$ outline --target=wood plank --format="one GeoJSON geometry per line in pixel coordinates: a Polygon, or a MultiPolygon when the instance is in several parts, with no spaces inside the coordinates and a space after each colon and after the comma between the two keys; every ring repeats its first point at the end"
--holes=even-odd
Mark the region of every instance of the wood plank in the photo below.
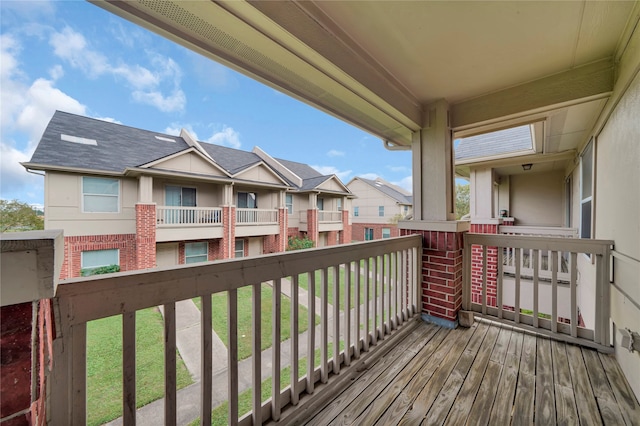
{"type": "Polygon", "coordinates": [[[580,348],[569,344],[566,349],[568,357],[577,409],[581,424],[597,425],[602,424],[596,401],[593,394],[580,348]]]}
{"type": "Polygon", "coordinates": [[[524,334],[524,339],[522,349],[522,356],[520,364],[520,371],[522,374],[526,374],[534,376],[536,373],[536,337],[529,334],[524,334]]]}
{"type": "MultiPolygon", "coordinates": [[[[466,346],[464,343],[460,344],[459,341],[455,346],[451,348],[445,358],[438,365],[432,376],[415,398],[412,405],[401,420],[399,424],[404,425],[411,425],[415,424],[423,419],[429,411],[436,399],[442,391],[442,387],[449,376],[454,369],[466,346]]],[[[486,328],[480,327],[485,324],[479,323],[474,327],[467,329],[471,334],[470,341],[477,332],[484,334],[486,333],[486,328]]],[[[454,334],[457,330],[453,330],[450,334],[454,334]]]]}
{"type": "Polygon", "coordinates": [[[122,315],[123,337],[123,423],[126,425],[135,425],[136,421],[136,346],[135,330],[136,326],[136,312],[127,312],[122,315]]]}
{"type": "MultiPolygon", "coordinates": [[[[500,327],[492,326],[487,332],[480,348],[476,355],[471,368],[463,383],[456,398],[446,418],[446,424],[453,425],[463,424],[468,417],[485,374],[486,369],[500,331],[500,327]]],[[[431,410],[428,416],[431,417],[431,410]]]]}
{"type": "Polygon", "coordinates": [[[325,425],[338,416],[352,401],[355,395],[359,395],[376,380],[378,376],[388,369],[392,367],[397,360],[414,347],[421,344],[421,340],[424,333],[424,328],[419,326],[413,331],[395,347],[358,378],[351,386],[326,405],[327,406],[306,424],[309,425],[325,425]]]}
{"type": "Polygon", "coordinates": [[[582,348],[581,351],[594,395],[597,398],[602,398],[614,401],[616,401],[608,381],[606,373],[596,351],[590,349],[582,348]]]}
{"type": "Polygon", "coordinates": [[[175,425],[176,423],[176,365],[176,307],[175,303],[164,304],[164,362],[165,390],[164,413],[165,425],[175,425]]]}
{"type": "Polygon", "coordinates": [[[541,425],[550,425],[555,424],[556,420],[555,399],[554,393],[553,374],[552,356],[550,340],[542,337],[537,337],[537,354],[535,384],[535,423],[541,425]]]}
{"type": "Polygon", "coordinates": [[[535,376],[533,375],[521,373],[518,378],[518,382],[516,390],[516,394],[513,406],[513,412],[512,425],[527,425],[533,423],[534,411],[535,387],[535,376]]]}
{"type": "Polygon", "coordinates": [[[477,353],[484,339],[486,334],[490,327],[487,323],[483,322],[479,322],[477,327],[475,331],[467,344],[464,349],[466,353],[467,352],[477,353]]]}
{"type": "Polygon", "coordinates": [[[505,360],[512,332],[512,328],[504,325],[502,325],[492,353],[490,359],[491,361],[503,365],[505,360]]]}
{"type": "MultiPolygon", "coordinates": [[[[598,406],[604,425],[623,425],[625,422],[622,416],[620,408],[614,400],[603,398],[596,398],[598,406]]],[[[640,422],[640,418],[636,418],[636,422],[640,422]]]]}
{"type": "Polygon", "coordinates": [[[490,360],[487,367],[475,400],[469,413],[466,423],[472,425],[485,425],[489,424],[491,410],[496,394],[498,388],[498,384],[502,373],[503,365],[492,360],[490,360]]]}
{"type": "Polygon", "coordinates": [[[395,399],[399,397],[403,390],[425,367],[433,353],[434,353],[448,334],[448,330],[441,328],[434,327],[430,332],[431,336],[425,334],[425,339],[428,339],[428,343],[420,351],[398,375],[390,386],[384,389],[375,399],[352,423],[355,424],[370,425],[377,421],[380,417],[393,403],[395,399]]]}
{"type": "Polygon", "coordinates": [[[508,351],[499,384],[494,403],[491,412],[489,424],[511,424],[511,419],[512,403],[514,398],[518,376],[524,334],[514,330],[509,345],[508,351]]]}
{"type": "MultiPolygon", "coordinates": [[[[391,424],[398,424],[407,411],[409,411],[417,397],[429,386],[437,387],[441,386],[436,380],[430,381],[438,371],[444,361],[449,357],[457,357],[462,352],[462,348],[475,331],[476,325],[471,328],[451,330],[446,330],[447,334],[424,366],[413,378],[391,405],[375,424],[383,426],[391,424]],[[459,347],[458,351],[455,350],[459,347]]],[[[447,377],[443,373],[442,377],[447,377]]],[[[429,398],[425,394],[424,398],[429,398]]]]}
{"type": "Polygon", "coordinates": [[[558,425],[574,425],[579,424],[579,419],[576,406],[574,393],[572,388],[557,384],[554,386],[555,392],[556,416],[558,425]]]}
{"type": "MultiPolygon", "coordinates": [[[[71,364],[69,367],[71,370],[71,388],[72,390],[70,404],[72,408],[72,413],[71,420],[74,425],[82,425],[86,423],[86,388],[87,390],[86,381],[87,373],[86,369],[87,349],[86,337],[87,331],[87,326],[85,322],[77,325],[72,326],[70,331],[71,339],[71,364]]],[[[135,392],[134,394],[134,423],[135,421],[135,392]]],[[[126,405],[127,400],[126,395],[123,399],[123,404],[126,405]]],[[[135,354],[134,354],[134,377],[135,380],[135,354]]],[[[134,346],[133,350],[135,351],[135,333],[134,336],[134,346]]],[[[135,391],[135,381],[134,382],[134,393],[135,391]]],[[[126,390],[126,383],[123,384],[126,390]]]]}
{"type": "Polygon", "coordinates": [[[553,378],[554,384],[564,386],[562,387],[571,388],[572,384],[568,360],[566,350],[566,344],[556,341],[551,341],[553,369],[553,378]]]}
{"type": "Polygon", "coordinates": [[[612,389],[617,403],[622,411],[622,415],[627,425],[633,425],[637,423],[640,418],[640,405],[637,400],[633,391],[627,382],[618,364],[613,356],[604,354],[598,354],[600,359],[607,374],[608,381],[612,384],[612,389]]]}

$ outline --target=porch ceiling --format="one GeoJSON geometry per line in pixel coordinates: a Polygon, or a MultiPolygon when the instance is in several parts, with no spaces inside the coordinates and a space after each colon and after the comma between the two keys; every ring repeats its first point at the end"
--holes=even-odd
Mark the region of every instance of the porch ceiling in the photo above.
{"type": "Polygon", "coordinates": [[[538,2],[485,2],[315,1],[299,2],[277,1],[241,1],[237,2],[140,0],[123,2],[96,0],[96,4],[368,131],[396,145],[410,146],[412,132],[428,126],[428,105],[439,99],[447,99],[451,108],[451,127],[462,136],[536,120],[546,120],[545,143],[551,153],[579,147],[593,126],[614,85],[616,56],[626,45],[631,29],[638,22],[639,2],[538,2]]]}

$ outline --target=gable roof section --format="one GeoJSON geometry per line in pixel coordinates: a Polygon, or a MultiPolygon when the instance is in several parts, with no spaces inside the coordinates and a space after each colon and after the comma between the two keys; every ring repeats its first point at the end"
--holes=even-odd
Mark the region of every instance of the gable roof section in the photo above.
{"type": "Polygon", "coordinates": [[[214,162],[210,157],[203,154],[197,148],[192,146],[185,150],[153,161],[138,167],[143,168],[149,168],[178,171],[179,172],[184,172],[206,174],[210,173],[215,176],[220,176],[229,177],[228,172],[214,162]]]}
{"type": "Polygon", "coordinates": [[[400,204],[406,204],[411,205],[413,201],[412,195],[408,195],[408,193],[400,188],[380,178],[376,178],[375,180],[366,179],[361,177],[354,177],[350,183],[355,180],[359,180],[364,183],[374,188],[380,192],[390,197],[400,204]]]}
{"type": "Polygon", "coordinates": [[[37,166],[49,166],[55,168],[80,169],[123,173],[126,168],[139,166],[190,148],[182,138],[135,128],[64,112],[56,111],[49,123],[29,163],[25,163],[31,168],[47,168],[37,166]],[[96,140],[96,145],[76,143],[63,140],[61,135],[65,135],[96,140]]]}
{"type": "Polygon", "coordinates": [[[288,186],[291,186],[286,180],[282,178],[280,174],[273,170],[269,165],[262,161],[261,161],[242,170],[233,176],[234,178],[264,182],[288,186]]]}
{"type": "Polygon", "coordinates": [[[526,125],[460,139],[455,151],[455,156],[456,162],[473,162],[471,160],[491,157],[502,156],[514,153],[533,152],[533,141],[531,127],[530,125],[526,125]]]}

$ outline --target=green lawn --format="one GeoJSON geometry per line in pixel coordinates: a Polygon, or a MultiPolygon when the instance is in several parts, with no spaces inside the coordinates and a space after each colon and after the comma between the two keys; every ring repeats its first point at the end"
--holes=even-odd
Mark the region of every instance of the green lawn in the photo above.
{"type": "MultiPolygon", "coordinates": [[[[103,424],[122,415],[122,319],[120,315],[89,322],[87,328],[87,423],[91,425],[103,424]]],[[[162,316],[156,307],[136,312],[136,371],[137,407],[143,406],[164,396],[164,341],[162,316]]],[[[191,377],[178,353],[177,360],[177,387],[180,389],[192,383],[191,377]]]]}
{"type": "MultiPolygon", "coordinates": [[[[251,356],[252,346],[252,287],[241,287],[238,291],[238,359],[242,360],[251,356]]],[[[262,284],[261,291],[261,349],[265,350],[271,346],[272,336],[272,313],[273,309],[272,302],[273,289],[270,285],[262,284]]],[[[225,345],[228,345],[227,300],[227,292],[212,294],[212,327],[225,345]]],[[[281,341],[289,339],[291,334],[290,324],[291,304],[289,297],[283,296],[281,300],[281,341]]],[[[307,309],[299,304],[299,332],[302,333],[308,329],[308,318],[307,309]]],[[[194,301],[201,310],[201,299],[195,297],[194,301]]],[[[319,324],[319,317],[316,315],[316,324],[319,324]]]]}

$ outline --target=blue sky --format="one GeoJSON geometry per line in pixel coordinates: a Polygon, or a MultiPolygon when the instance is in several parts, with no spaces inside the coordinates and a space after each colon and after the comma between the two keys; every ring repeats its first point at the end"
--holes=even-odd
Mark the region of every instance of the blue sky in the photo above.
{"type": "Polygon", "coordinates": [[[0,86],[1,104],[0,198],[43,204],[44,178],[26,172],[19,163],[29,160],[49,120],[56,109],[149,130],[174,134],[185,128],[202,141],[248,150],[257,145],[274,157],[308,163],[324,174],[334,173],[345,183],[355,176],[380,177],[411,191],[411,152],[391,152],[386,150],[379,139],[371,135],[160,37],[84,1],[4,1],[0,3],[1,29],[0,86]]]}

